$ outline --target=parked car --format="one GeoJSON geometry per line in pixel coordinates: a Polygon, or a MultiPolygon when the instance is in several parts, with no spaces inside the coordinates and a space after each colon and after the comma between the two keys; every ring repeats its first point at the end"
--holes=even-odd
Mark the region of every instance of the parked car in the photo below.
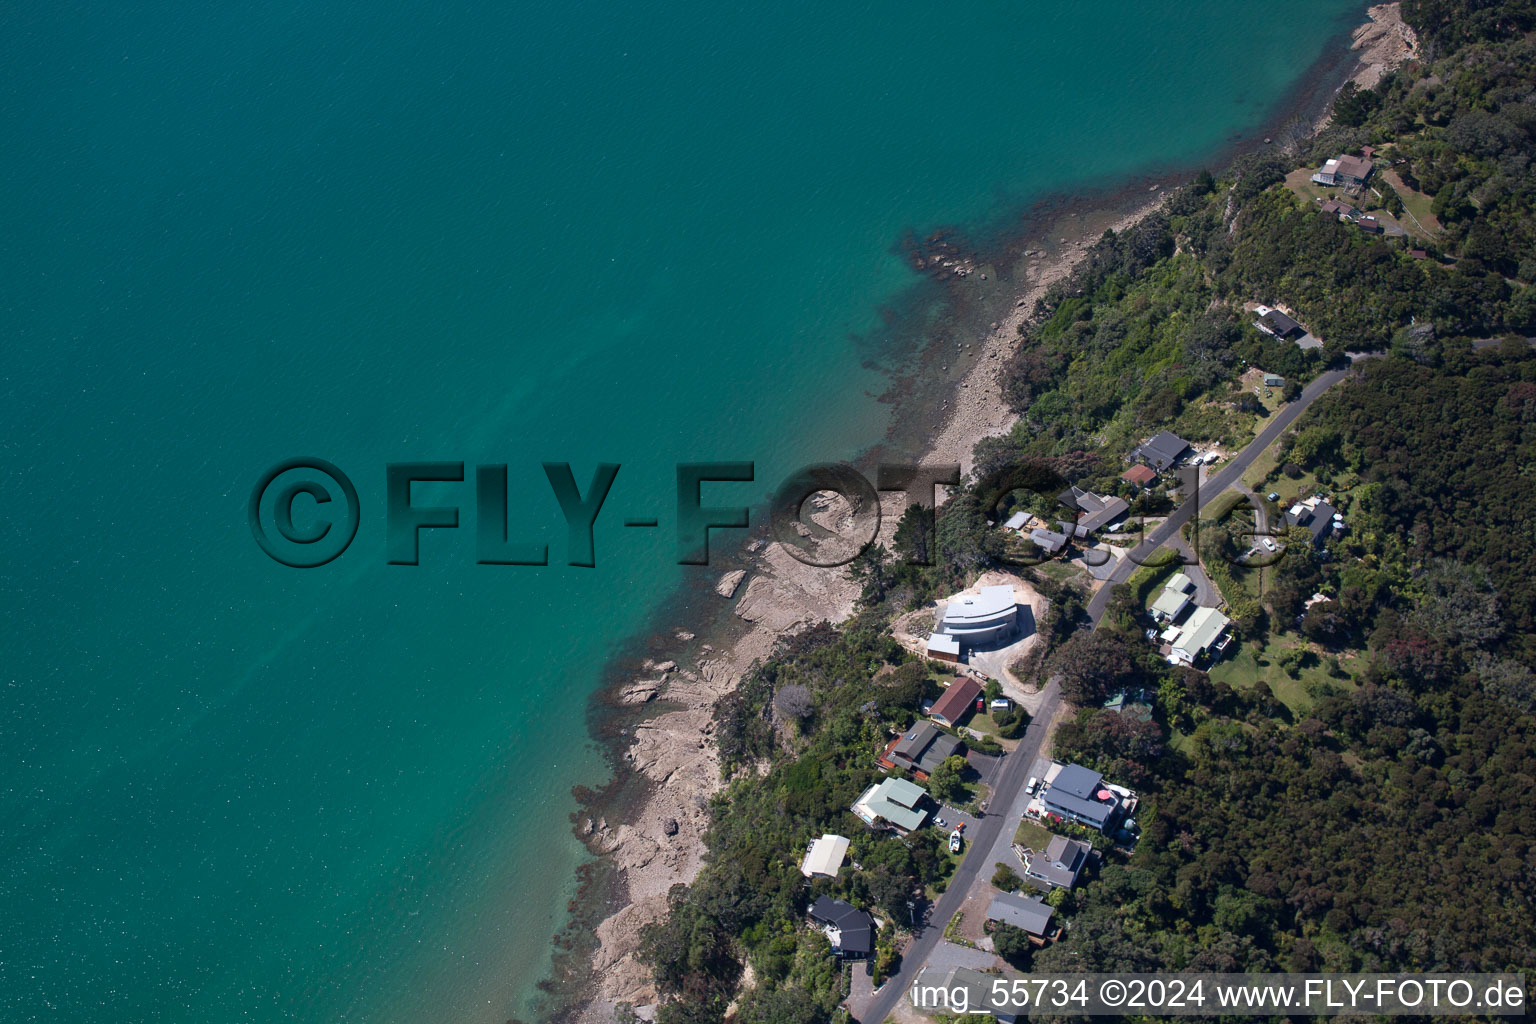
{"type": "Polygon", "coordinates": [[[944,828],[948,827],[946,821],[941,817],[935,817],[935,824],[937,827],[944,828]]]}
{"type": "Polygon", "coordinates": [[[1277,546],[1273,540],[1269,538],[1264,538],[1262,543],[1265,548],[1271,552],[1275,552],[1278,550],[1277,546]]]}
{"type": "Polygon", "coordinates": [[[1031,795],[1035,793],[1039,783],[1038,777],[1031,776],[1026,785],[1026,792],[1031,795]]]}
{"type": "Polygon", "coordinates": [[[1267,500],[1271,502],[1278,502],[1280,499],[1278,492],[1270,492],[1266,497],[1267,500]]]}

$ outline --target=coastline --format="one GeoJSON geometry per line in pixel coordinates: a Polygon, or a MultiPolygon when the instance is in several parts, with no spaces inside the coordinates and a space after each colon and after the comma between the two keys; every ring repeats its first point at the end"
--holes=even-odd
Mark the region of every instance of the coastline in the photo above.
{"type": "MultiPolygon", "coordinates": [[[[666,614],[671,622],[705,619],[713,624],[671,628],[650,640],[648,653],[613,667],[621,681],[605,690],[593,712],[593,733],[608,745],[615,778],[598,794],[579,788],[574,830],[597,860],[582,871],[582,893],[571,903],[572,920],[558,940],[556,976],[542,985],[563,1020],[610,1024],[620,1003],[642,1006],[656,1001],[654,984],[636,956],[640,930],[665,913],[669,888],[693,880],[702,863],[709,799],[723,787],[710,727],[713,705],[784,637],[823,620],[838,623],[852,614],[857,588],[839,571],[803,565],[754,527],[753,537],[716,566],[666,614]]],[[[990,322],[955,323],[955,335],[934,340],[918,359],[927,368],[950,357],[968,364],[944,378],[936,396],[915,396],[911,382],[893,382],[890,401],[923,409],[938,428],[923,433],[921,460],[960,463],[963,475],[971,471],[976,442],[1008,431],[1016,418],[1001,397],[1002,366],[1023,340],[1019,330],[1051,285],[1069,276],[1106,227],[1121,233],[1163,205],[1174,182],[1188,178],[1188,168],[1069,203],[1030,222],[997,247],[1000,257],[957,256],[966,274],[921,264],[917,267],[949,285],[956,306],[994,309],[990,322]],[[958,295],[972,274],[995,283],[990,300],[958,295]]],[[[1303,82],[1280,124],[1322,101],[1321,109],[1305,119],[1314,134],[1329,124],[1333,97],[1346,81],[1369,89],[1393,68],[1418,55],[1411,31],[1402,23],[1397,2],[1369,7],[1366,21],[1350,32],[1351,69],[1322,97],[1315,81],[1303,82]]],[[[901,510],[899,495],[882,495],[881,543],[888,543],[901,510]]],[[[828,507],[814,517],[827,526],[844,510],[828,507]]],[[[1225,159],[1258,145],[1253,137],[1230,147],[1225,159]]]]}

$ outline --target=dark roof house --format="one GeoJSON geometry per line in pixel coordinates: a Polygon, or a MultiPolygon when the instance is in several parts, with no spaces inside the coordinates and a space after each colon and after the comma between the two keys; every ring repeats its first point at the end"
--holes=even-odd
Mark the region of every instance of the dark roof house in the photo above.
{"type": "Polygon", "coordinates": [[[1022,929],[1040,938],[1046,935],[1053,912],[1052,908],[1036,897],[1026,897],[1011,893],[999,893],[992,900],[987,911],[987,919],[1006,923],[1022,929]]]}
{"type": "Polygon", "coordinates": [[[845,902],[823,895],[816,900],[809,910],[809,916],[812,921],[822,926],[832,944],[834,954],[849,959],[867,958],[874,950],[874,923],[871,915],[845,902]]]}
{"type": "Polygon", "coordinates": [[[1139,445],[1134,454],[1145,461],[1155,469],[1160,471],[1169,467],[1190,447],[1188,442],[1168,431],[1163,431],[1139,445]]]}
{"type": "Polygon", "coordinates": [[[1059,816],[1102,831],[1112,822],[1120,807],[1120,797],[1105,786],[1101,774],[1075,763],[1060,768],[1042,791],[1041,800],[1046,810],[1059,816]]]}
{"type": "Polygon", "coordinates": [[[947,757],[964,752],[964,745],[961,740],[946,733],[929,721],[923,721],[912,727],[892,749],[891,757],[894,762],[930,775],[947,757]]]}
{"type": "Polygon", "coordinates": [[[1031,858],[1029,866],[1025,872],[1027,878],[1043,884],[1045,888],[1072,888],[1088,862],[1091,847],[1082,841],[1054,835],[1045,851],[1038,852],[1031,858]]]}
{"type": "Polygon", "coordinates": [[[1320,545],[1329,537],[1336,528],[1338,517],[1337,510],[1327,502],[1319,500],[1311,505],[1300,503],[1294,505],[1285,513],[1285,520],[1288,526],[1305,526],[1311,534],[1314,544],[1320,545]]]}
{"type": "Polygon", "coordinates": [[[1085,535],[1096,531],[1120,518],[1129,511],[1129,503],[1121,497],[1106,497],[1072,486],[1057,498],[1063,505],[1081,514],[1075,524],[1085,535]]]}
{"type": "Polygon", "coordinates": [[[956,726],[974,705],[976,700],[982,694],[982,686],[972,678],[955,678],[928,712],[932,718],[946,725],[956,726]]]}
{"type": "Polygon", "coordinates": [[[1064,533],[1060,533],[1041,528],[1034,528],[1029,535],[1032,542],[1049,554],[1056,554],[1066,546],[1068,538],[1064,533]]]}
{"type": "Polygon", "coordinates": [[[1304,328],[1295,319],[1278,310],[1272,309],[1261,316],[1256,326],[1277,338],[1285,339],[1295,334],[1304,333],[1304,328]]]}

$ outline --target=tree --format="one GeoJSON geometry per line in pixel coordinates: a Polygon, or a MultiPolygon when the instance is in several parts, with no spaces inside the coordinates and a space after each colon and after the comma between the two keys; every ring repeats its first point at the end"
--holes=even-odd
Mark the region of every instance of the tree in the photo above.
{"type": "Polygon", "coordinates": [[[1079,707],[1100,705],[1109,694],[1122,690],[1139,679],[1130,651],[1131,639],[1107,630],[1077,632],[1061,646],[1053,660],[1054,667],[1060,673],[1062,694],[1079,707]]]}
{"type": "Polygon", "coordinates": [[[810,689],[803,684],[787,684],[779,689],[774,699],[774,708],[784,718],[797,720],[809,717],[814,709],[814,702],[810,689]]]}
{"type": "Polygon", "coordinates": [[[995,865],[996,869],[991,880],[993,886],[1005,892],[1011,892],[1017,890],[1023,884],[1023,880],[1010,865],[998,861],[995,865]]]}
{"type": "Polygon", "coordinates": [[[935,551],[935,517],[933,511],[915,503],[908,507],[897,526],[893,539],[896,552],[904,560],[913,564],[925,566],[933,564],[935,551]]]}
{"type": "Polygon", "coordinates": [[[930,794],[939,802],[952,802],[964,800],[968,795],[963,776],[969,765],[963,755],[956,754],[946,758],[931,774],[928,781],[930,794]]]}
{"type": "Polygon", "coordinates": [[[1020,970],[1028,970],[1032,961],[1034,948],[1027,931],[1005,922],[999,922],[994,925],[992,933],[994,951],[1012,966],[1020,970]]]}

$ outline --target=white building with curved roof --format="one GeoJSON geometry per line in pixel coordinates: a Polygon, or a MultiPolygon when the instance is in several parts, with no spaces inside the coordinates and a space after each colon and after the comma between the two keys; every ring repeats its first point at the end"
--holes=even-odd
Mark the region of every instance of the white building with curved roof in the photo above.
{"type": "Polygon", "coordinates": [[[949,601],[938,631],[954,638],[963,644],[974,646],[991,643],[1011,637],[1017,628],[1017,603],[1012,585],[983,586],[977,594],[962,594],[949,601]]]}

